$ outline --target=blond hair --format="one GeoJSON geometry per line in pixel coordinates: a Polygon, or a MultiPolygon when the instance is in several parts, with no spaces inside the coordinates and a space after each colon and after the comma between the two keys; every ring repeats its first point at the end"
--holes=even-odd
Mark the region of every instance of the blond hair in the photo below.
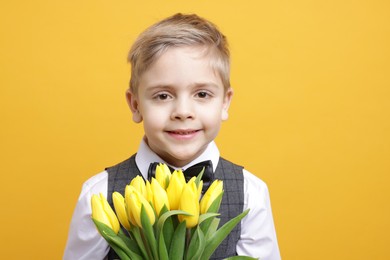
{"type": "Polygon", "coordinates": [[[128,61],[131,65],[131,70],[130,89],[132,93],[136,94],[139,83],[139,80],[142,75],[167,49],[172,47],[195,46],[205,47],[207,51],[205,54],[210,55],[211,67],[221,78],[225,91],[230,87],[230,56],[226,37],[222,34],[214,24],[209,21],[194,14],[184,14],[178,13],[151,26],[141,33],[134,43],[128,55],[128,61]]]}

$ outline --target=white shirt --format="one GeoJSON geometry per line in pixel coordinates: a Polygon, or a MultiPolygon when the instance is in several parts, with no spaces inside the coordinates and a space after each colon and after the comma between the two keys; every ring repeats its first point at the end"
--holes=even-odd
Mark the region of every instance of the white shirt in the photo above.
{"type": "MultiPolygon", "coordinates": [[[[243,171],[244,179],[244,210],[250,209],[249,213],[241,222],[241,235],[236,247],[236,252],[240,255],[245,255],[259,258],[262,260],[280,260],[280,255],[275,230],[267,185],[261,180],[251,173],[244,169],[243,171]]],[[[108,173],[104,171],[88,179],[83,186],[71,221],[67,243],[64,254],[63,260],[96,260],[105,259],[110,247],[98,232],[91,218],[91,195],[101,193],[107,198],[107,193],[108,173]]],[[[152,151],[143,140],[140,145],[135,159],[137,166],[146,180],[147,178],[148,167],[151,162],[164,162],[159,156],[152,151]]],[[[215,143],[211,142],[203,153],[197,158],[182,169],[184,169],[202,161],[211,160],[215,171],[220,155],[219,151],[215,143]]]]}

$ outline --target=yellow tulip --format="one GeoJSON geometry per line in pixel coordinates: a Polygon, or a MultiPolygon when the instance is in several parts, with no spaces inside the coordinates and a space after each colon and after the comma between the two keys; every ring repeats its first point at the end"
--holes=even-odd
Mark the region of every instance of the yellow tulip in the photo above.
{"type": "Polygon", "coordinates": [[[191,214],[190,216],[180,215],[178,215],[179,221],[181,222],[186,221],[186,226],[187,228],[191,228],[197,225],[198,224],[199,216],[199,201],[198,190],[194,181],[195,177],[194,176],[183,188],[183,189],[180,200],[179,209],[191,214]]]}
{"type": "Polygon", "coordinates": [[[145,197],[146,197],[146,191],[145,182],[143,178],[139,175],[138,175],[130,181],[130,186],[132,186],[138,191],[145,197]]]}
{"type": "Polygon", "coordinates": [[[220,180],[215,180],[210,186],[206,192],[201,200],[200,205],[200,210],[201,214],[202,214],[206,213],[211,205],[214,201],[223,191],[223,182],[220,180]]]}
{"type": "Polygon", "coordinates": [[[104,196],[100,192],[100,197],[96,195],[93,195],[91,199],[92,217],[93,219],[103,223],[109,227],[117,234],[119,231],[120,226],[117,217],[104,196]]]}
{"type": "Polygon", "coordinates": [[[151,188],[153,196],[153,198],[152,202],[157,214],[157,216],[159,216],[162,208],[165,205],[169,211],[170,207],[167,194],[165,190],[166,189],[163,189],[158,181],[154,178],[152,178],[151,184],[151,188]]]}
{"type": "Polygon", "coordinates": [[[126,230],[130,230],[131,226],[130,225],[129,219],[128,219],[126,210],[125,206],[124,197],[118,192],[114,192],[112,195],[113,202],[116,213],[119,220],[119,221],[126,230]]]}
{"type": "Polygon", "coordinates": [[[160,184],[165,190],[168,185],[171,177],[171,173],[170,170],[166,164],[162,164],[160,163],[156,168],[156,173],[155,177],[160,184]]]}
{"type": "Polygon", "coordinates": [[[197,188],[198,194],[198,199],[200,199],[201,198],[203,185],[203,180],[200,180],[198,187],[197,186],[198,190],[197,188]]]}
{"type": "Polygon", "coordinates": [[[185,181],[184,175],[182,171],[180,170],[175,170],[172,174],[168,187],[166,190],[171,210],[175,210],[179,209],[179,203],[183,188],[186,182],[185,181]]]}
{"type": "Polygon", "coordinates": [[[129,185],[126,187],[125,196],[125,202],[127,206],[127,212],[130,219],[130,221],[133,225],[137,225],[138,227],[142,228],[141,217],[141,210],[142,206],[143,206],[145,210],[151,224],[153,225],[155,221],[155,214],[152,207],[151,206],[144,196],[133,187],[129,185]]]}
{"type": "Polygon", "coordinates": [[[145,188],[146,186],[146,200],[151,203],[153,203],[153,193],[151,189],[151,185],[149,181],[147,179],[146,183],[145,188]]]}
{"type": "Polygon", "coordinates": [[[130,222],[133,226],[136,226],[137,224],[134,217],[132,212],[130,209],[129,205],[131,198],[131,194],[134,192],[138,192],[133,186],[129,185],[127,185],[125,189],[125,205],[127,216],[130,222]]]}

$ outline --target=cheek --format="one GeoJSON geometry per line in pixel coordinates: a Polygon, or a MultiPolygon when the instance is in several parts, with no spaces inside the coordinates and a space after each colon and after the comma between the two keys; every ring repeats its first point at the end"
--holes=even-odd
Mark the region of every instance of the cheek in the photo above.
{"type": "Polygon", "coordinates": [[[211,110],[207,110],[202,116],[203,120],[202,120],[205,127],[207,128],[211,128],[211,129],[215,128],[219,129],[221,122],[221,110],[217,109],[209,109],[211,110]]]}
{"type": "Polygon", "coordinates": [[[167,116],[163,109],[146,109],[142,111],[142,114],[144,123],[144,127],[146,132],[149,131],[157,130],[163,128],[165,124],[167,116]]]}

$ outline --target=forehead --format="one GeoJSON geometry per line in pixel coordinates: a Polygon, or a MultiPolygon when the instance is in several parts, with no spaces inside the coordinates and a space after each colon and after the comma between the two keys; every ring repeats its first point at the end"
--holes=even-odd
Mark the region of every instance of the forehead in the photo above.
{"type": "Polygon", "coordinates": [[[223,87],[222,81],[220,76],[212,66],[213,56],[208,49],[204,47],[193,46],[187,47],[172,47],[168,49],[158,57],[140,77],[140,87],[159,85],[159,86],[164,85],[177,85],[212,84],[223,87]]]}

